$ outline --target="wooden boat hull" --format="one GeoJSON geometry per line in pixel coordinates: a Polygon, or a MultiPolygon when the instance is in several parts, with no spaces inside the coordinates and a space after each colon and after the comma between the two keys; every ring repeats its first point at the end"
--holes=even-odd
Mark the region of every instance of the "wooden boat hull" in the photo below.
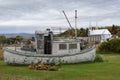
{"type": "Polygon", "coordinates": [[[58,63],[68,64],[75,63],[86,62],[90,61],[94,61],[95,58],[96,48],[94,47],[89,48],[84,50],[79,53],[72,54],[56,55],[51,55],[37,54],[33,54],[27,53],[27,54],[24,52],[16,51],[10,48],[6,47],[5,49],[4,47],[4,52],[3,57],[4,55],[4,61],[8,64],[14,64],[25,65],[32,64],[36,63],[40,61],[45,64],[58,63]]]}

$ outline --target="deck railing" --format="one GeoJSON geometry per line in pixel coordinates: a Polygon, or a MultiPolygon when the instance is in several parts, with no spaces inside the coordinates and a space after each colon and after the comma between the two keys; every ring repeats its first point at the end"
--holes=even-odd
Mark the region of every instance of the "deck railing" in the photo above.
{"type": "Polygon", "coordinates": [[[31,57],[59,57],[72,56],[83,54],[97,48],[94,47],[96,46],[91,46],[85,49],[80,51],[79,53],[71,54],[58,55],[57,53],[57,55],[43,54],[37,54],[36,52],[24,51],[20,51],[16,49],[16,50],[11,49],[6,47],[2,49],[5,51],[9,52],[13,54],[24,56],[31,57]]]}

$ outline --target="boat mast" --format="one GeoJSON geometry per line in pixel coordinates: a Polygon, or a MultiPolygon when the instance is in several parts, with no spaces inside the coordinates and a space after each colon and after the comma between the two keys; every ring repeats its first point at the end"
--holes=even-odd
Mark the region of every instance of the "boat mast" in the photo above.
{"type": "Polygon", "coordinates": [[[63,9],[63,13],[68,23],[72,30],[73,29],[75,29],[71,26],[70,22],[67,17],[63,9]]]}
{"type": "Polygon", "coordinates": [[[77,10],[75,10],[75,38],[77,38],[77,10]]]}

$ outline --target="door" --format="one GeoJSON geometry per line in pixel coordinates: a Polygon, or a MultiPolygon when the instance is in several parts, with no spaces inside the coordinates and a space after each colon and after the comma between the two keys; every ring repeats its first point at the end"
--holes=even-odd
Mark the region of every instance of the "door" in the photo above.
{"type": "Polygon", "coordinates": [[[52,54],[52,49],[51,46],[52,48],[51,44],[52,46],[51,41],[51,36],[49,34],[48,36],[44,36],[44,54],[52,54]]]}

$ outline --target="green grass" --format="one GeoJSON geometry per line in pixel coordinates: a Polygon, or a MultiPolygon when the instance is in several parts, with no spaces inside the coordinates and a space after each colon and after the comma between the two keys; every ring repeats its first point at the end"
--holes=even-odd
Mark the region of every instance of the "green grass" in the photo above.
{"type": "MultiPolygon", "coordinates": [[[[66,65],[62,65],[62,70],[60,71],[44,71],[32,70],[28,69],[28,66],[14,66],[6,65],[3,60],[0,60],[0,80],[120,80],[120,54],[116,54],[112,53],[108,54],[109,53],[105,54],[98,54],[101,55],[103,57],[104,61],[104,62],[87,63],[75,64],[66,65]]],[[[96,52],[99,53],[101,52],[96,52]]]]}

